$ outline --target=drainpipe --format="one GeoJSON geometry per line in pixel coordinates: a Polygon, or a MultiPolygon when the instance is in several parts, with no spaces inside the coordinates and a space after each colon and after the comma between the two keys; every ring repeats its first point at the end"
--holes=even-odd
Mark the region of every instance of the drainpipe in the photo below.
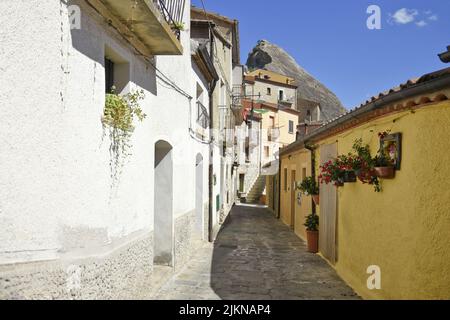
{"type": "MultiPolygon", "coordinates": [[[[313,147],[306,145],[305,144],[305,148],[311,152],[311,175],[314,180],[316,179],[315,168],[315,152],[314,154],[315,149],[313,147]]],[[[312,213],[315,214],[316,214],[316,206],[315,202],[311,199],[312,203],[312,213]]]]}
{"type": "Polygon", "coordinates": [[[278,196],[277,194],[278,204],[277,219],[280,219],[281,201],[281,182],[282,158],[280,153],[279,157],[279,161],[278,176],[278,196]]]}
{"type": "MultiPolygon", "coordinates": [[[[209,205],[208,212],[208,238],[209,242],[214,242],[214,237],[213,233],[214,227],[213,223],[214,203],[213,199],[214,199],[213,191],[214,185],[214,174],[213,170],[214,156],[214,127],[213,129],[214,121],[214,113],[213,94],[217,84],[217,80],[213,79],[211,83],[208,91],[209,101],[210,129],[209,157],[210,161],[209,160],[208,179],[209,180],[208,185],[209,185],[208,190],[209,205]]],[[[213,38],[210,42],[210,47],[211,57],[215,56],[214,55],[213,38]]]]}

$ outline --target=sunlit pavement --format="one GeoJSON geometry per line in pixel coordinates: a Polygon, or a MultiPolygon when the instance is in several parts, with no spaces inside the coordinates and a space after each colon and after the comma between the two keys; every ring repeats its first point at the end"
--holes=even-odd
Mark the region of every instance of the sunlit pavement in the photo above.
{"type": "Polygon", "coordinates": [[[207,300],[214,299],[258,300],[263,299],[358,299],[357,295],[339,278],[334,270],[319,256],[306,252],[305,243],[296,236],[291,229],[280,222],[264,207],[239,205],[235,207],[214,244],[203,244],[195,253],[187,264],[179,273],[172,276],[169,280],[152,298],[157,299],[207,300]]]}

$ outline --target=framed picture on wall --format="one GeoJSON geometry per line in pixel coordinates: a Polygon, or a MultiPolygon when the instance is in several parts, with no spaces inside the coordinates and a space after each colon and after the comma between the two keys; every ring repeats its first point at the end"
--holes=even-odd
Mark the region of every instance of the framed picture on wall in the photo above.
{"type": "Polygon", "coordinates": [[[384,137],[380,138],[380,149],[385,153],[383,154],[388,155],[391,160],[393,160],[394,166],[397,171],[401,169],[402,143],[402,133],[393,133],[395,134],[390,134],[384,137]]]}

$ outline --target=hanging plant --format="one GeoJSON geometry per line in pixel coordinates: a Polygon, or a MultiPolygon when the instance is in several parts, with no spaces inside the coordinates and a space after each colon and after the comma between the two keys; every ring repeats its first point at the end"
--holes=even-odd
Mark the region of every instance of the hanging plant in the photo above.
{"type": "Polygon", "coordinates": [[[362,139],[356,139],[353,145],[353,149],[356,154],[356,160],[354,164],[354,169],[357,176],[360,181],[365,184],[373,185],[375,192],[381,192],[381,186],[375,170],[375,161],[372,157],[370,152],[370,148],[367,144],[363,144],[362,139]]]}
{"type": "Polygon", "coordinates": [[[106,95],[105,104],[102,122],[104,130],[108,130],[111,143],[109,148],[110,154],[110,160],[111,176],[113,180],[113,186],[117,183],[121,174],[125,159],[130,155],[131,143],[131,138],[135,128],[133,124],[136,117],[139,121],[143,121],[146,117],[139,104],[140,100],[144,99],[145,95],[143,90],[141,90],[123,95],[116,94],[113,86],[112,92],[106,95]]]}
{"type": "Polygon", "coordinates": [[[307,177],[302,181],[297,183],[296,185],[296,189],[297,189],[307,196],[312,195],[318,195],[319,193],[319,187],[313,177],[307,177]]]}
{"type": "Polygon", "coordinates": [[[184,31],[185,29],[185,24],[182,22],[173,22],[171,25],[171,27],[173,30],[184,31]]]}
{"type": "Polygon", "coordinates": [[[338,158],[328,161],[319,167],[321,172],[318,178],[320,183],[330,184],[331,183],[337,186],[343,186],[345,181],[345,176],[347,169],[346,164],[342,161],[344,156],[339,156],[338,158]]]}
{"type": "Polygon", "coordinates": [[[380,192],[381,188],[380,183],[375,170],[375,161],[371,156],[369,146],[363,144],[362,139],[356,139],[352,148],[354,151],[345,155],[341,155],[334,159],[327,162],[322,166],[320,167],[321,173],[319,176],[319,182],[328,184],[332,183],[337,186],[342,186],[346,182],[356,182],[356,177],[364,184],[369,184],[374,186],[375,192],[380,192]]]}

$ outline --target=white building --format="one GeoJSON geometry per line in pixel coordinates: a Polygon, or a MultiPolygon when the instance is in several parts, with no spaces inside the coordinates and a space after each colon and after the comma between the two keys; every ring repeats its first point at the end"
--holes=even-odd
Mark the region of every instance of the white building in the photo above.
{"type": "Polygon", "coordinates": [[[209,117],[208,74],[198,69],[190,42],[190,27],[181,28],[179,22],[189,27],[190,15],[190,1],[175,1],[179,18],[164,9],[165,0],[127,2],[110,0],[62,1],[25,1],[5,0],[0,2],[0,43],[0,102],[3,115],[0,136],[0,298],[121,298],[136,297],[148,283],[154,264],[178,268],[186,261],[195,240],[208,239],[209,213],[208,170],[210,162],[210,135],[203,119],[209,117]],[[122,151],[113,147],[108,128],[103,125],[105,94],[111,84],[122,94],[143,90],[145,98],[139,103],[147,117],[141,122],[135,121],[128,155],[119,167],[115,166],[115,156],[122,151]],[[207,108],[198,108],[198,102],[207,108]]]}

